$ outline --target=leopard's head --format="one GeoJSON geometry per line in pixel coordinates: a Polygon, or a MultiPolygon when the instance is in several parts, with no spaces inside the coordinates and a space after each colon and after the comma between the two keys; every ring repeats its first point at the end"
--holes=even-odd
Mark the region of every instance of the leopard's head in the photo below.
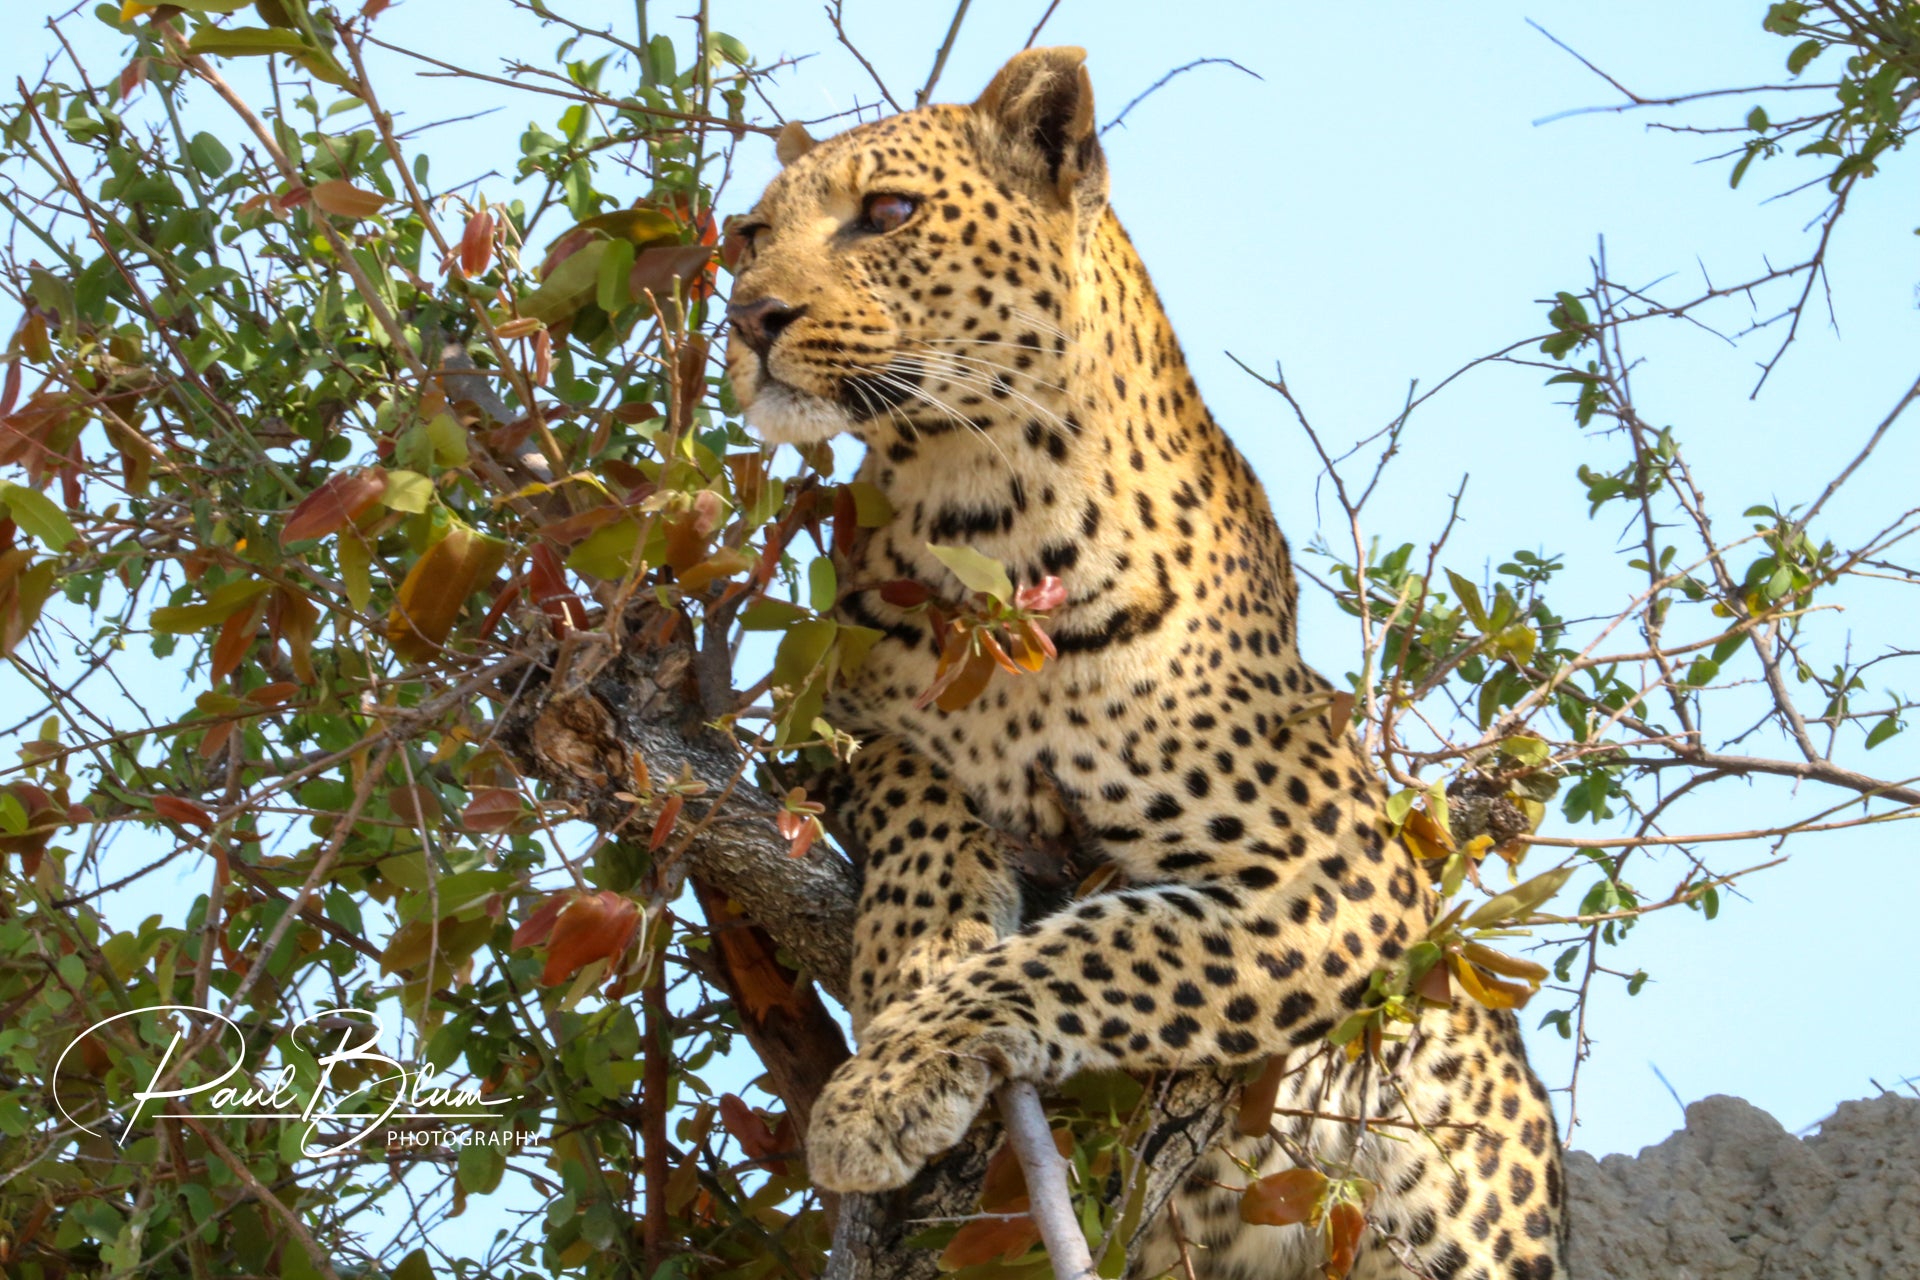
{"type": "Polygon", "coordinates": [[[782,170],[752,210],[729,225],[738,249],[730,307],[729,375],[748,424],[770,443],[808,443],[849,431],[872,444],[893,437],[915,438],[1002,420],[1065,382],[1081,261],[1106,205],[1106,178],[1083,49],[1062,47],[1024,51],[1008,62],[971,106],[932,105],[863,125],[817,144],[793,127],[781,137],[782,170]]]}

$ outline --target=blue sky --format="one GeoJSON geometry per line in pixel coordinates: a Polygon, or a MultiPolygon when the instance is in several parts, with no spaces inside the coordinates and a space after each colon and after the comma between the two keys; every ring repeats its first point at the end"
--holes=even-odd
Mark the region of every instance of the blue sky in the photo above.
{"type": "MultiPolygon", "coordinates": [[[[1365,7],[1205,0],[1183,5],[1062,0],[1042,41],[1085,44],[1104,119],[1172,67],[1203,57],[1234,57],[1261,79],[1216,64],[1175,79],[1106,136],[1114,203],[1148,262],[1215,414],[1253,459],[1297,548],[1330,517],[1312,451],[1279,400],[1232,365],[1227,352],[1262,370],[1279,360],[1325,440],[1343,442],[1376,430],[1397,412],[1412,377],[1428,385],[1469,360],[1543,328],[1543,297],[1584,286],[1601,235],[1616,278],[1693,289],[1704,271],[1721,283],[1800,257],[1818,196],[1761,202],[1812,173],[1785,162],[1760,166],[1733,192],[1711,139],[1647,131],[1642,114],[1586,114],[1536,126],[1534,120],[1618,96],[1526,23],[1530,17],[1630,86],[1649,94],[1780,80],[1787,42],[1760,32],[1763,0],[1449,5],[1383,0],[1365,7]]],[[[1709,924],[1683,912],[1646,923],[1615,962],[1655,975],[1635,999],[1601,987],[1588,1016],[1596,1054],[1583,1070],[1576,1147],[1629,1152],[1665,1136],[1681,1118],[1655,1067],[1684,1099],[1739,1093],[1799,1130],[1849,1098],[1920,1073],[1920,1035],[1900,996],[1916,877],[1903,827],[1805,839],[1787,865],[1758,877],[1709,924]]],[[[1734,347],[1679,322],[1642,329],[1636,378],[1644,412],[1675,429],[1729,528],[1751,502],[1806,502],[1846,460],[1914,375],[1917,180],[1899,156],[1865,187],[1831,254],[1835,327],[1817,312],[1757,403],[1747,399],[1767,336],[1734,347]]],[[[1431,539],[1463,472],[1471,476],[1451,562],[1465,571],[1521,548],[1565,554],[1594,613],[1624,602],[1613,524],[1587,520],[1575,468],[1613,455],[1580,435],[1531,370],[1471,374],[1419,413],[1369,519],[1385,545],[1431,539]]],[[[713,21],[761,58],[816,54],[783,74],[771,96],[786,115],[818,116],[875,100],[875,92],[813,4],[713,2],[713,21]]],[[[386,102],[414,125],[505,103],[500,113],[447,130],[435,145],[437,177],[512,163],[512,139],[530,119],[550,125],[559,103],[486,86],[415,77],[381,54],[386,102]]],[[[381,37],[490,73],[507,57],[544,58],[562,36],[490,1],[402,0],[380,22],[381,37]]],[[[849,0],[847,30],[903,100],[923,81],[951,9],[849,0]]],[[[1025,39],[1045,0],[975,0],[937,96],[968,99],[1025,39]]],[[[1905,478],[1920,473],[1920,449],[1909,427],[1847,491],[1827,532],[1840,540],[1907,506],[1905,478]]],[[[1309,591],[1301,635],[1310,660],[1333,676],[1355,664],[1352,622],[1309,591]]],[[[34,79],[52,41],[23,19],[65,6],[9,0],[15,35],[0,52],[0,72],[34,79]]],[[[1730,793],[1693,810],[1688,830],[1740,826],[1788,801],[1784,787],[1730,793]]],[[[1884,642],[1912,610],[1863,599],[1846,621],[1863,646],[1884,642]]],[[[774,168],[770,144],[744,147],[726,210],[743,209],[774,168]]],[[[1550,1030],[1530,1039],[1549,1085],[1567,1081],[1566,1047],[1550,1030]]],[[[1752,103],[1734,98],[1684,117],[1709,124],[1738,120],[1752,103]]],[[[83,16],[73,21],[84,48],[112,50],[118,40],[83,16]]],[[[625,3],[570,6],[628,30],[633,8],[625,3]]],[[[1920,771],[1894,744],[1871,762],[1901,777],[1920,771]]],[[[1679,876],[1671,859],[1643,869],[1647,888],[1665,891],[1679,876]]],[[[199,124],[231,138],[235,125],[203,103],[199,124]]],[[[655,16],[655,27],[685,41],[688,25],[655,16]]],[[[0,706],[24,693],[0,672],[0,706]]],[[[1741,328],[1737,305],[1718,320],[1741,328]]]]}

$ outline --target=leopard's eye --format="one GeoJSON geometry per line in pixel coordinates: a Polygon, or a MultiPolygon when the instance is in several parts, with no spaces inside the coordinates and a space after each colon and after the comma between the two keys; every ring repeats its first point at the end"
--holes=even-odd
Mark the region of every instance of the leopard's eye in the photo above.
{"type": "Polygon", "coordinates": [[[918,204],[912,197],[895,194],[875,194],[867,197],[863,209],[863,222],[866,229],[878,233],[890,232],[905,224],[917,210],[918,204]]]}
{"type": "Polygon", "coordinates": [[[736,214],[725,226],[722,247],[722,260],[731,272],[740,264],[741,260],[763,247],[765,238],[770,229],[766,225],[751,223],[736,214]]]}

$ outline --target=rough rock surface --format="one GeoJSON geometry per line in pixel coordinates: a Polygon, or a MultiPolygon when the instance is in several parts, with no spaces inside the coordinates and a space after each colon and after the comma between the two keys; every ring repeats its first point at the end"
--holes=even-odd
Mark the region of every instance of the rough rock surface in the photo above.
{"type": "Polygon", "coordinates": [[[1570,1267],[1573,1280],[1920,1280],[1920,1099],[1887,1095],[1843,1104],[1806,1140],[1797,1139],[1766,1113],[1732,1096],[1712,1096],[1686,1108],[1686,1127],[1636,1156],[1570,1153],[1566,1169],[1572,1209],[1570,1267]]]}

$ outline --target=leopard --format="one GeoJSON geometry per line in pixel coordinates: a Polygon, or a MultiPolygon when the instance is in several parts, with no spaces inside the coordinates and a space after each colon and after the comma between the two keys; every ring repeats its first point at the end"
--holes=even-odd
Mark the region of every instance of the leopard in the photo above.
{"type": "Polygon", "coordinates": [[[1514,1014],[1459,999],[1427,1008],[1413,1034],[1357,1056],[1333,1048],[1328,1034],[1367,1003],[1372,975],[1424,938],[1437,908],[1432,880],[1386,815],[1387,790],[1345,720],[1333,721],[1335,687],[1300,658],[1297,575],[1261,482],[1209,411],[1146,268],[1113,209],[1085,50],[1060,46],[1017,53],[973,103],[920,105],[817,141],[792,125],[778,135],[780,169],[752,209],[733,218],[726,371],[746,423],[766,445],[816,449],[842,435],[865,447],[853,476],[885,496],[892,517],[838,551],[836,619],[878,635],[859,672],[832,692],[826,717],[857,739],[835,810],[863,858],[848,1012],[858,1047],[817,1097],[804,1151],[814,1185],[832,1192],[890,1191],[962,1139],[1004,1082],[1056,1086],[1078,1073],[1281,1067],[1281,1088],[1267,1133],[1224,1138],[1201,1160],[1138,1254],[1133,1274],[1232,1280],[1321,1276],[1329,1244],[1311,1225],[1250,1225],[1239,1218],[1239,1189],[1305,1159],[1376,1187],[1352,1276],[1543,1280],[1564,1275],[1564,1185],[1551,1098],[1529,1065],[1514,1014]],[[1000,564],[1016,589],[1055,583],[1045,626],[1053,652],[1036,671],[997,676],[972,699],[926,699],[941,673],[941,624],[888,584],[919,583],[943,601],[971,598],[951,548],[1000,564]],[[1033,911],[1007,833],[1086,841],[1116,870],[1116,886],[1033,911]]]}

